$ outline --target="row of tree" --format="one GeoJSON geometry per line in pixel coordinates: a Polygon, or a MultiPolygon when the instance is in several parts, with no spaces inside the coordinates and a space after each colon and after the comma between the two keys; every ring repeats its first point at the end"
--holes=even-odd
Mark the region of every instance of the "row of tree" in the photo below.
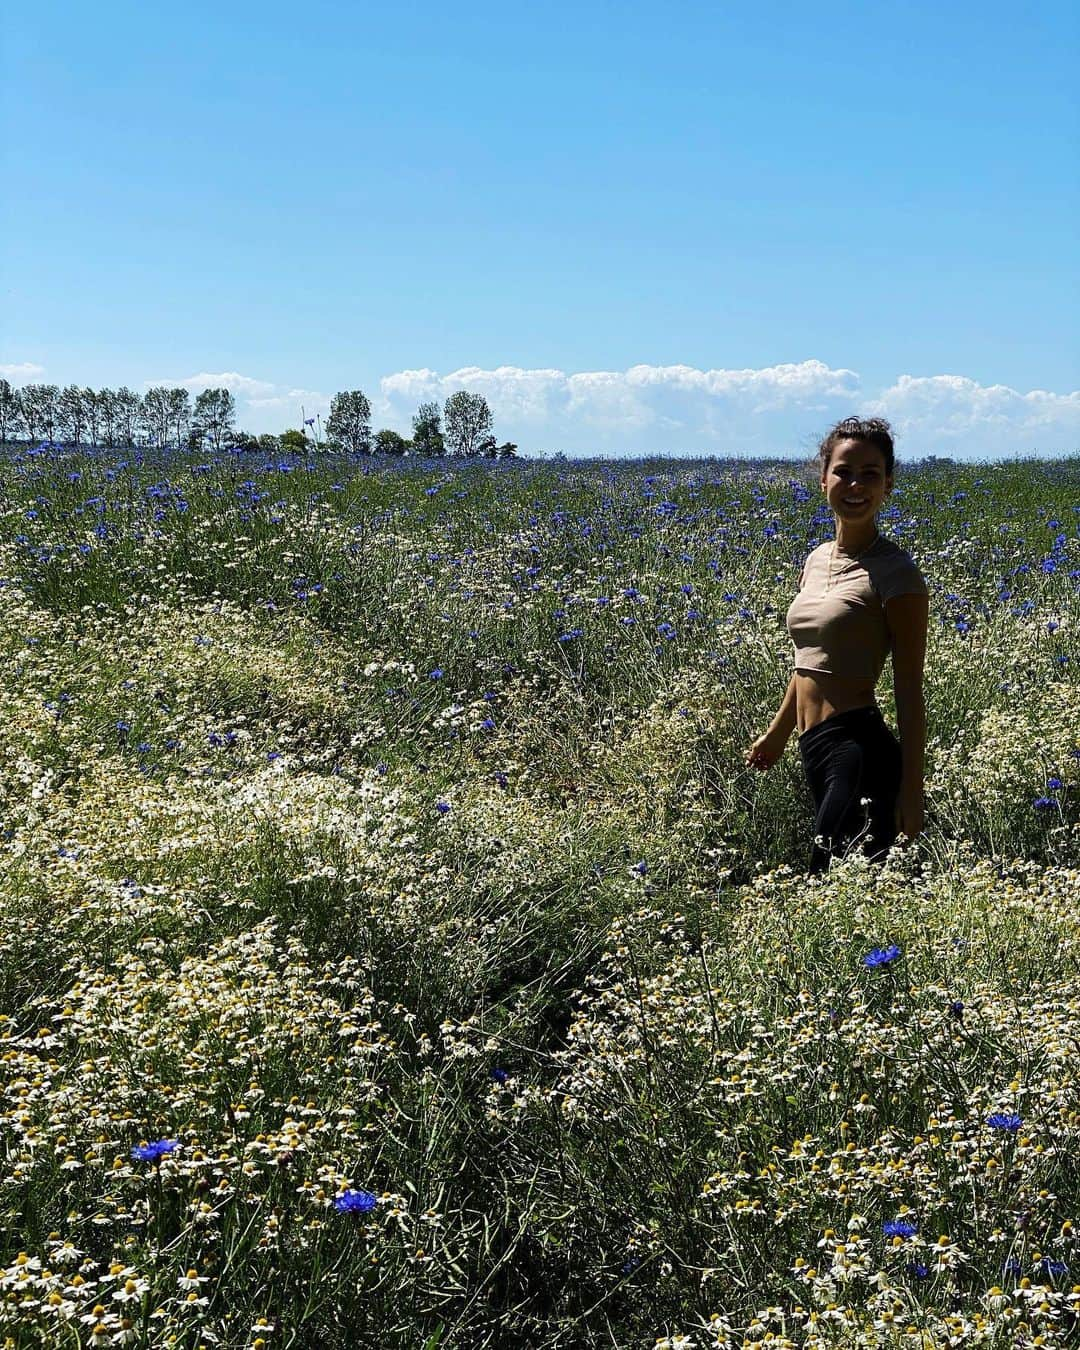
{"type": "Polygon", "coordinates": [[[422,403],[412,420],[413,434],[411,440],[388,428],[372,433],[370,402],[360,389],[335,394],[324,429],[319,418],[305,418],[304,428],[287,430],[279,436],[255,436],[235,428],[235,398],[226,388],[203,389],[193,400],[186,388],[155,386],[140,395],[128,388],[94,390],[88,387],[31,384],[16,388],[0,378],[0,443],[45,441],[119,448],[143,445],[161,449],[179,447],[219,451],[228,446],[305,451],[323,449],[344,450],[355,454],[514,457],[517,449],[510,441],[498,446],[492,433],[493,417],[484,397],[461,390],[448,397],[442,410],[437,402],[422,403]]]}
{"type": "Polygon", "coordinates": [[[512,442],[497,443],[492,433],[493,421],[490,407],[482,396],[461,390],[449,395],[441,411],[436,401],[423,402],[412,419],[413,437],[409,440],[387,428],[371,434],[370,403],[361,390],[336,393],[331,404],[325,431],[330,442],[356,453],[416,454],[426,457],[438,457],[448,453],[459,456],[515,457],[517,448],[512,442]]]}
{"type": "Polygon", "coordinates": [[[14,390],[6,380],[0,379],[0,443],[24,440],[115,447],[146,445],[157,447],[205,445],[218,451],[231,442],[235,426],[235,401],[229,389],[204,389],[193,401],[185,388],[151,387],[142,396],[128,388],[94,390],[88,387],[30,384],[14,390]]]}

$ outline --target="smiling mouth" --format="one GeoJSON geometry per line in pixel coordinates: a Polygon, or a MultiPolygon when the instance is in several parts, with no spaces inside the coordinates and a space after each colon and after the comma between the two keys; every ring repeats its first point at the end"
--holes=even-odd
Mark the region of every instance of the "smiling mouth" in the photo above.
{"type": "Polygon", "coordinates": [[[854,506],[861,506],[866,504],[868,499],[850,499],[846,498],[842,500],[845,505],[854,506]]]}

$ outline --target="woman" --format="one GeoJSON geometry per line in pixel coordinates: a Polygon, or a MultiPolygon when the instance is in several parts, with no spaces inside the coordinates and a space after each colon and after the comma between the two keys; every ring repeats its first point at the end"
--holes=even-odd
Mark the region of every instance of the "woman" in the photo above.
{"type": "Polygon", "coordinates": [[[797,725],[799,747],[815,804],[815,841],[808,870],[819,872],[857,840],[872,860],[882,861],[901,831],[910,841],[923,829],[923,784],[926,725],[923,680],[929,605],[926,582],[910,555],[877,531],[876,514],[893,488],[894,452],[890,426],[884,420],[848,418],[838,423],[820,444],[821,487],[836,519],[836,538],[811,551],[802,570],[799,593],[786,614],[787,627],[795,645],[795,670],[782,703],[768,730],[746,752],[747,764],[764,771],[777,762],[797,725]],[[887,725],[875,701],[874,689],[891,650],[900,741],[887,725]]]}

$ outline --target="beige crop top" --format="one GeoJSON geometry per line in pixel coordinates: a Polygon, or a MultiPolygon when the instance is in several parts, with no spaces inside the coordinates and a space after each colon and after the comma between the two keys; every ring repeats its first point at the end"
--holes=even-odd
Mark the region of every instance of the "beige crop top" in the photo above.
{"type": "Polygon", "coordinates": [[[880,533],[873,543],[856,558],[833,552],[833,540],[822,544],[808,555],[801,575],[799,593],[787,611],[786,625],[795,646],[795,670],[863,679],[876,684],[891,648],[884,606],[885,601],[900,594],[929,594],[923,575],[909,554],[880,533]]]}

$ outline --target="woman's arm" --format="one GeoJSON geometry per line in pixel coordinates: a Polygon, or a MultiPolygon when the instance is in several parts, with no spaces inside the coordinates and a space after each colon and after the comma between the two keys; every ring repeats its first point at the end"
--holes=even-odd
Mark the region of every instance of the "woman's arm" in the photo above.
{"type": "Polygon", "coordinates": [[[928,622],[929,598],[920,594],[907,594],[894,597],[886,602],[885,609],[891,635],[895,697],[902,756],[902,777],[897,811],[899,826],[910,839],[921,830],[923,822],[923,789],[925,769],[926,718],[923,684],[928,622]]]}
{"type": "Polygon", "coordinates": [[[797,712],[796,675],[793,673],[781,704],[769,727],[769,732],[782,739],[785,744],[796,727],[797,712]]]}
{"type": "Polygon", "coordinates": [[[796,725],[797,717],[797,706],[796,677],[793,673],[782,703],[765,734],[757,739],[745,753],[745,760],[748,765],[761,770],[768,769],[779,760],[796,725]]]}

